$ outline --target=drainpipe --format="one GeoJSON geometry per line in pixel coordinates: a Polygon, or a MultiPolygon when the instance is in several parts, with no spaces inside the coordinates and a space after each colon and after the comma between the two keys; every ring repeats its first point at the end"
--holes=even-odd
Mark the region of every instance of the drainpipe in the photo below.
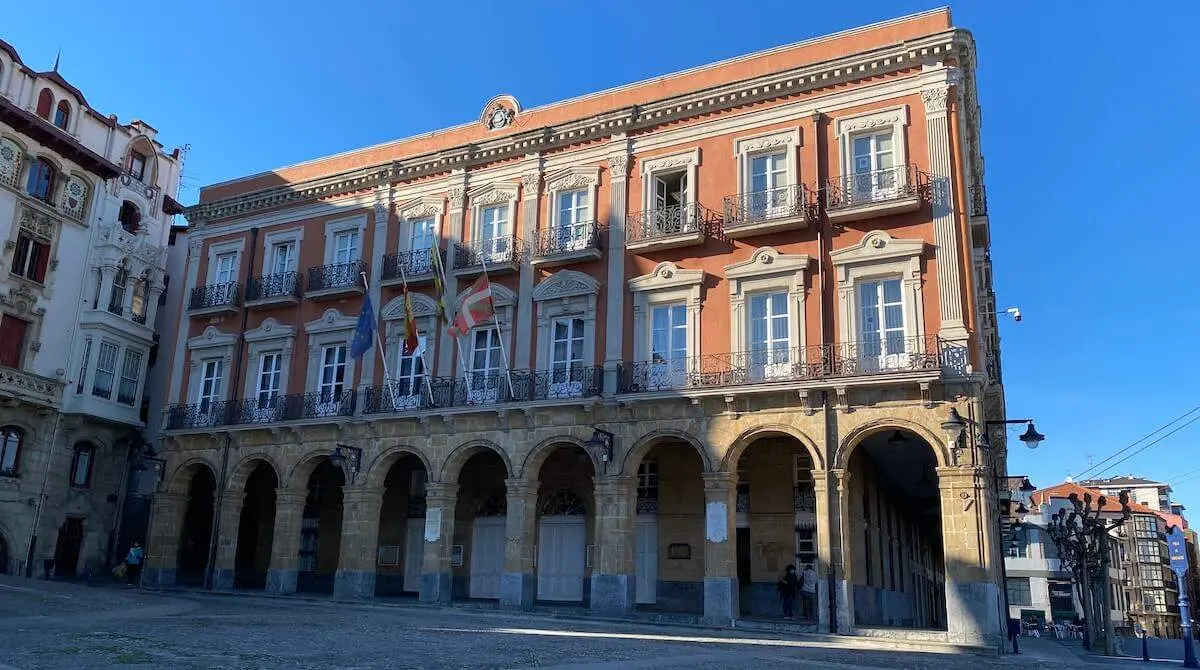
{"type": "MultiPolygon", "coordinates": [[[[229,455],[232,444],[232,433],[226,429],[222,454],[219,478],[217,482],[217,495],[214,501],[213,521],[210,536],[210,543],[204,581],[206,590],[215,590],[214,577],[216,555],[220,535],[221,515],[227,482],[227,474],[229,455]]],[[[231,403],[236,400],[242,372],[248,310],[242,305],[241,316],[234,362],[234,371],[229,389],[231,403]]],[[[257,254],[258,227],[250,230],[250,246],[249,259],[246,277],[252,276],[257,254]]]]}
{"type": "MultiPolygon", "coordinates": [[[[44,470],[40,489],[36,503],[36,508],[27,549],[26,578],[32,578],[33,564],[38,538],[38,532],[45,500],[48,477],[56,450],[59,427],[62,415],[60,411],[56,411],[55,422],[51,434],[51,445],[44,470]]],[[[47,573],[46,578],[50,578],[47,573]]]]}

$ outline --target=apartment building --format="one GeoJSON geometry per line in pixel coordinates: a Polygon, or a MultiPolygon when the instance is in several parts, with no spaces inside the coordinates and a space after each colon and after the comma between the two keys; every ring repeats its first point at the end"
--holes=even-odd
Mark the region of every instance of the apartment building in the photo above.
{"type": "Polygon", "coordinates": [[[205,187],[189,218],[188,262],[162,441],[167,475],[155,500],[146,579],[160,583],[212,581],[214,587],[330,592],[344,596],[410,595],[423,601],[496,600],[501,607],[576,606],[616,614],[648,609],[719,621],[779,614],[773,585],[788,564],[812,564],[820,575],[818,612],[809,628],[999,646],[1002,610],[994,476],[1004,472],[1004,435],[977,449],[978,426],[1004,417],[972,38],[938,10],[830,35],[528,110],[512,95],[495,96],[471,123],[205,187]],[[475,282],[486,271],[496,318],[453,337],[441,316],[476,300],[475,282]],[[368,298],[378,319],[382,352],[349,355],[356,326],[368,298]],[[951,440],[941,427],[953,410],[972,421],[967,437],[951,440]],[[420,341],[414,352],[402,345],[411,319],[420,341]]]}
{"type": "Polygon", "coordinates": [[[126,473],[144,425],[144,392],[147,366],[156,354],[154,321],[167,280],[165,257],[172,215],[182,210],[174,198],[179,179],[179,152],[166,153],[156,139],[157,131],[143,121],[124,122],[91,108],[81,91],[54,69],[40,72],[24,62],[12,46],[0,40],[0,236],[4,241],[0,264],[0,571],[72,578],[88,567],[105,568],[112,558],[126,473]]]}

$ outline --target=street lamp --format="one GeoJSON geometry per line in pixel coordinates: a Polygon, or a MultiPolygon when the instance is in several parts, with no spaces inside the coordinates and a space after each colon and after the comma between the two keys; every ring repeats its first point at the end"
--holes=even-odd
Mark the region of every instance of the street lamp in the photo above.
{"type": "MultiPolygon", "coordinates": [[[[1045,436],[1037,431],[1032,419],[1010,419],[1006,420],[990,420],[982,422],[982,432],[977,443],[979,447],[985,450],[990,450],[990,428],[996,426],[1022,424],[1027,424],[1026,430],[1019,438],[1029,449],[1035,449],[1045,440],[1045,436]]],[[[965,419],[957,412],[956,408],[952,406],[946,420],[942,422],[941,427],[948,436],[952,445],[958,445],[968,426],[976,423],[971,420],[965,419]]]]}
{"type": "Polygon", "coordinates": [[[334,466],[342,469],[348,483],[353,484],[360,470],[362,454],[362,449],[357,447],[341,444],[337,444],[329,456],[331,462],[334,466]]]}
{"type": "Polygon", "coordinates": [[[598,428],[594,428],[592,436],[585,441],[585,446],[598,453],[599,461],[604,464],[604,470],[607,474],[608,463],[612,460],[613,456],[614,434],[608,431],[598,428]]]}

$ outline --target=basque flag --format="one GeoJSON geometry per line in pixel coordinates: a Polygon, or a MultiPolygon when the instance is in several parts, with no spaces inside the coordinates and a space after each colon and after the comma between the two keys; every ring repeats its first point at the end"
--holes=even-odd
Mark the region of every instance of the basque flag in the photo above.
{"type": "Polygon", "coordinates": [[[371,347],[376,325],[372,305],[368,294],[364,299],[363,306],[351,344],[350,351],[351,356],[356,359],[361,358],[371,347]]]}

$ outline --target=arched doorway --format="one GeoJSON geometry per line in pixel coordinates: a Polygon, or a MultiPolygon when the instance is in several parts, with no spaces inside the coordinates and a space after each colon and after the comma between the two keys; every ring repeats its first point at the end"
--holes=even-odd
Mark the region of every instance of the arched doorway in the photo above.
{"type": "Polygon", "coordinates": [[[276,489],[279,484],[274,470],[268,463],[259,461],[247,479],[239,523],[235,563],[234,587],[245,589],[265,589],[267,574],[270,567],[276,508],[276,489]]]}
{"type": "Polygon", "coordinates": [[[848,543],[851,548],[855,626],[894,626],[910,628],[941,630],[946,629],[945,572],[941,510],[936,458],[932,447],[917,434],[904,430],[888,430],[871,434],[852,450],[847,467],[850,473],[848,543]]]}
{"type": "Polygon", "coordinates": [[[505,481],[508,471],[504,460],[495,452],[488,449],[474,454],[464,463],[459,476],[459,490],[456,508],[454,549],[452,553],[453,597],[457,599],[499,599],[501,578],[505,565],[507,499],[505,481]]]}
{"type": "Polygon", "coordinates": [[[705,499],[703,475],[705,463],[695,446],[681,440],[668,440],[653,445],[640,461],[628,465],[636,474],[635,558],[636,603],[639,609],[701,614],[704,606],[705,552],[705,499]]]}
{"type": "Polygon", "coordinates": [[[332,593],[340,555],[344,476],[343,472],[328,459],[323,457],[308,478],[306,498],[301,521],[301,532],[297,573],[297,592],[332,593]]]}
{"type": "MultiPolygon", "coordinates": [[[[811,566],[816,574],[822,574],[823,566],[818,565],[816,500],[813,481],[813,460],[807,447],[794,437],[778,435],[757,439],[743,450],[737,464],[736,554],[740,613],[744,616],[778,617],[783,614],[776,584],[788,565],[795,566],[798,574],[802,574],[805,566],[811,566]]],[[[795,614],[797,619],[815,621],[817,614],[815,591],[812,606],[806,612],[804,597],[797,595],[795,614]]]]}
{"type": "Polygon", "coordinates": [[[537,600],[555,602],[586,603],[590,584],[587,556],[589,540],[593,533],[593,515],[588,512],[594,505],[591,493],[594,470],[591,458],[578,445],[556,449],[547,457],[538,474],[539,486],[536,575],[537,600]]]}
{"type": "Polygon", "coordinates": [[[406,453],[390,467],[384,481],[384,491],[379,523],[377,568],[375,591],[376,596],[416,596],[419,592],[424,550],[424,521],[426,509],[426,488],[428,474],[420,458],[406,453]]]}
{"type": "Polygon", "coordinates": [[[177,584],[196,586],[203,584],[208,561],[212,532],[216,484],[215,475],[207,466],[200,465],[195,467],[187,489],[188,500],[181,529],[177,568],[177,584]]]}

